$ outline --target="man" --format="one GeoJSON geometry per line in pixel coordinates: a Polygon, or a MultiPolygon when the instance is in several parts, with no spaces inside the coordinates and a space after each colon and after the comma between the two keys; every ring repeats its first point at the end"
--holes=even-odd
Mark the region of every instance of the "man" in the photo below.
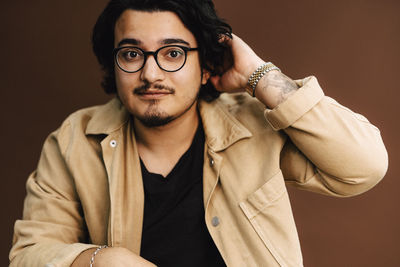
{"type": "Polygon", "coordinates": [[[117,97],[105,105],[81,110],[71,115],[45,142],[38,168],[28,179],[23,219],[16,222],[13,248],[10,253],[11,266],[271,266],[302,266],[302,257],[285,183],[323,194],[344,197],[361,193],[371,188],[384,176],[387,168],[387,155],[378,130],[364,118],[325,96],[314,77],[293,81],[272,64],[261,59],[238,37],[232,34],[229,26],[216,16],[212,2],[207,0],[112,0],[100,16],[93,33],[94,51],[106,73],[103,85],[108,93],[116,92],[117,97]]]}

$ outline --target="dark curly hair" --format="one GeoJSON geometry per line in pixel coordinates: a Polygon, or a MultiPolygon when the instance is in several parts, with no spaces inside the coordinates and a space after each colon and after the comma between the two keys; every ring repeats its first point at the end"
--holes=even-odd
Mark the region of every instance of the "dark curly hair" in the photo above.
{"type": "MultiPolygon", "coordinates": [[[[111,0],[107,5],[99,17],[94,27],[92,37],[92,42],[93,50],[104,72],[102,86],[107,94],[111,94],[116,93],[116,84],[115,80],[113,52],[114,46],[114,31],[115,23],[123,12],[128,9],[143,11],[171,11],[178,15],[182,22],[191,32],[195,37],[198,44],[200,61],[201,66],[213,75],[221,74],[223,68],[225,55],[229,53],[227,47],[224,43],[219,41],[222,36],[227,36],[232,39],[232,27],[217,15],[212,0],[111,0]]],[[[209,101],[219,97],[219,93],[209,80],[200,90],[199,97],[209,101]]]]}

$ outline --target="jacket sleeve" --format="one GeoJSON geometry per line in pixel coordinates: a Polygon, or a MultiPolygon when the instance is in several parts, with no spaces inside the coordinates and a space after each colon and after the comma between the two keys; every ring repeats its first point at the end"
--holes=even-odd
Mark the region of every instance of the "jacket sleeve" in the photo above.
{"type": "Polygon", "coordinates": [[[97,245],[84,244],[88,239],[86,228],[80,203],[71,176],[65,163],[64,153],[68,142],[68,134],[69,124],[65,123],[60,129],[49,136],[45,142],[36,171],[31,174],[27,181],[26,187],[27,193],[24,204],[23,220],[16,220],[14,229],[13,246],[10,252],[10,266],[70,266],[76,257],[83,251],[97,245]]]}
{"type": "Polygon", "coordinates": [[[325,96],[315,77],[309,77],[301,81],[296,81],[300,87],[295,94],[274,109],[265,111],[265,117],[274,130],[283,130],[289,138],[285,144],[281,153],[281,168],[287,183],[300,188],[324,194],[345,197],[359,194],[371,188],[381,180],[387,171],[388,163],[388,157],[378,129],[363,116],[352,111],[341,105],[331,98],[325,96]]]}

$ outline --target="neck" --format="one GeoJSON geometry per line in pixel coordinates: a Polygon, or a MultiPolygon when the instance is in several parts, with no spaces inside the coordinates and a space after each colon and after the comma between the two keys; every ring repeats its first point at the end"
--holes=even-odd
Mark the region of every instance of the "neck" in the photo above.
{"type": "Polygon", "coordinates": [[[191,144],[199,123],[199,117],[196,105],[193,105],[184,115],[177,118],[165,125],[158,127],[147,127],[134,117],[134,127],[138,151],[141,158],[147,169],[151,172],[158,173],[166,176],[179,159],[187,150],[191,144]]]}
{"type": "Polygon", "coordinates": [[[137,142],[149,149],[156,150],[160,148],[173,146],[177,145],[181,145],[187,141],[191,142],[194,135],[197,129],[199,121],[199,116],[196,109],[195,104],[194,107],[187,111],[185,115],[173,120],[167,124],[162,126],[156,127],[148,127],[144,125],[138,120],[134,117],[134,128],[137,142]]]}

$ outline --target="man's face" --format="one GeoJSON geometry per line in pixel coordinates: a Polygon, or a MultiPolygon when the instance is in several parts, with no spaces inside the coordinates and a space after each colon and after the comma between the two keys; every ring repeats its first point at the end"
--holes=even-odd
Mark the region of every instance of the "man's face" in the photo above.
{"type": "MultiPolygon", "coordinates": [[[[133,115],[146,126],[161,126],[190,112],[195,112],[198,93],[201,85],[206,83],[208,77],[206,72],[202,72],[197,51],[189,51],[187,55],[187,59],[183,68],[176,72],[167,72],[159,68],[153,56],[149,56],[143,68],[135,73],[126,73],[115,64],[115,75],[118,94],[122,102],[129,111],[133,115]]],[[[122,13],[115,26],[115,47],[130,46],[136,46],[145,51],[154,51],[163,46],[173,44],[185,46],[189,48],[197,48],[197,43],[195,37],[184,25],[175,13],[166,11],[158,12],[147,12],[132,10],[127,10],[122,13]]]]}

